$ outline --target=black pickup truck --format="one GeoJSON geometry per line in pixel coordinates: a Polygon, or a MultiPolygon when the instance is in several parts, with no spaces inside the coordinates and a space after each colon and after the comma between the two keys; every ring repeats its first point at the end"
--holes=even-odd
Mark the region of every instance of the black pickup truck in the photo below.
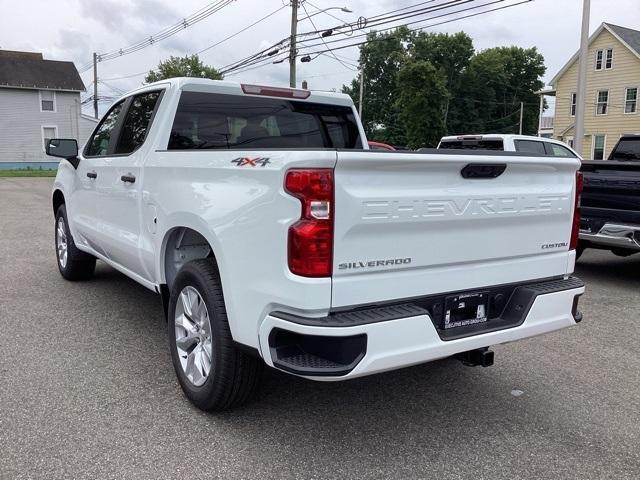
{"type": "Polygon", "coordinates": [[[581,203],[581,218],[578,255],[586,248],[606,249],[619,256],[626,256],[640,252],[640,135],[624,135],[618,142],[612,151],[607,161],[583,161],[581,170],[584,178],[584,184],[581,203]]]}

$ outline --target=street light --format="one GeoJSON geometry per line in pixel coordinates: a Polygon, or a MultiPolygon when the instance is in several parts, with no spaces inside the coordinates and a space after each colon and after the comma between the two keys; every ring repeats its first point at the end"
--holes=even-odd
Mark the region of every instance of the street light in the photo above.
{"type": "Polygon", "coordinates": [[[296,57],[297,51],[296,47],[297,27],[299,22],[310,18],[316,15],[332,10],[340,10],[346,13],[351,13],[353,11],[346,7],[330,7],[313,12],[313,13],[302,18],[298,18],[298,6],[300,2],[299,0],[292,0],[291,3],[292,10],[291,23],[291,32],[289,50],[289,83],[291,88],[296,88],[296,57]]]}
{"type": "Polygon", "coordinates": [[[345,13],[354,13],[349,8],[345,7],[330,7],[314,12],[306,17],[300,18],[297,20],[300,21],[305,20],[321,13],[323,13],[330,10],[340,10],[345,13]]]}

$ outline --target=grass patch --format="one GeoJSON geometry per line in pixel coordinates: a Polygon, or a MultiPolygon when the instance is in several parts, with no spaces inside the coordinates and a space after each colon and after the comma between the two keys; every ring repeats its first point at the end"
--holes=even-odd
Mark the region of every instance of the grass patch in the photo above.
{"type": "Polygon", "coordinates": [[[34,169],[25,169],[3,170],[0,169],[0,177],[55,177],[57,173],[57,170],[34,169]]]}

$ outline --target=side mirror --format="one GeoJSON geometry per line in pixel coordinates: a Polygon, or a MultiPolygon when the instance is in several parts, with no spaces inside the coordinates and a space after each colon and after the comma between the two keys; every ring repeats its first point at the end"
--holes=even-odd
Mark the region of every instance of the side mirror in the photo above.
{"type": "Polygon", "coordinates": [[[78,154],[78,145],[76,139],[50,139],[46,146],[46,154],[50,156],[62,158],[68,160],[76,169],[79,163],[78,154]]]}

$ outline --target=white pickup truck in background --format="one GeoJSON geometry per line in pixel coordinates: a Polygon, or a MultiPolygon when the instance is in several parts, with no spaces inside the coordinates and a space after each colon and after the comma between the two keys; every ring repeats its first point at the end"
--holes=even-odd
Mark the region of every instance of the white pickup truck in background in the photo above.
{"type": "Polygon", "coordinates": [[[471,365],[491,365],[494,356],[487,347],[572,326],[582,319],[577,306],[585,285],[572,275],[578,234],[578,159],[504,153],[434,151],[427,153],[370,152],[351,99],[346,95],[195,79],[180,78],[148,85],[125,96],[110,108],[80,153],[74,140],[53,139],[46,148],[49,154],[62,158],[53,189],[57,260],[61,274],[70,281],[90,278],[98,258],[162,296],[168,321],[168,334],[174,368],[185,394],[202,410],[220,410],[244,403],[256,390],[263,364],[314,380],[343,380],[456,355],[471,365]]]}
{"type": "Polygon", "coordinates": [[[460,150],[483,150],[517,152],[524,154],[532,153],[542,155],[554,157],[560,157],[581,158],[579,154],[568,145],[561,141],[550,138],[525,135],[505,134],[485,134],[483,135],[464,135],[446,136],[441,139],[438,145],[437,149],[460,150]]]}

